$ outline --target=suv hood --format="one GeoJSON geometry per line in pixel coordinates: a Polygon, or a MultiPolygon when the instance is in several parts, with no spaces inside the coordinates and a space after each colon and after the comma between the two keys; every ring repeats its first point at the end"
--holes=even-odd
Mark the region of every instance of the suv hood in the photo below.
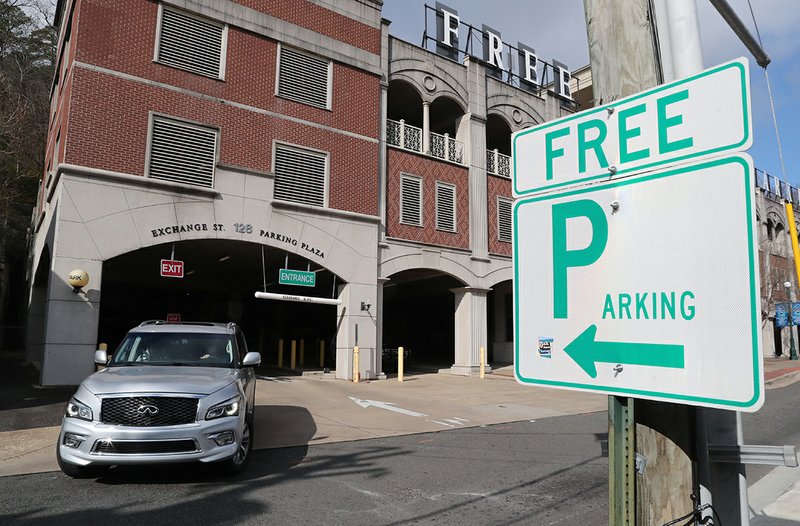
{"type": "Polygon", "coordinates": [[[110,367],[92,375],[83,381],[84,388],[97,395],[117,393],[175,393],[208,395],[219,390],[235,381],[237,377],[237,369],[210,367],[168,366],[126,366],[124,367],[110,367]]]}

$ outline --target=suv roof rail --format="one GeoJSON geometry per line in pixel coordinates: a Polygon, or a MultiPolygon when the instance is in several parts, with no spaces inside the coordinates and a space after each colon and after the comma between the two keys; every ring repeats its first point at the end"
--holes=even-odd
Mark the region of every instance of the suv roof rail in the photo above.
{"type": "MultiPolygon", "coordinates": [[[[185,325],[208,326],[218,326],[225,325],[221,323],[198,321],[189,321],[173,322],[169,322],[165,320],[146,320],[137,325],[140,327],[150,325],[185,325]]],[[[236,326],[234,322],[227,322],[226,328],[233,330],[236,326]]]]}
{"type": "Polygon", "coordinates": [[[164,320],[145,320],[139,324],[139,328],[140,327],[147,325],[157,325],[164,324],[167,322],[164,320]]]}

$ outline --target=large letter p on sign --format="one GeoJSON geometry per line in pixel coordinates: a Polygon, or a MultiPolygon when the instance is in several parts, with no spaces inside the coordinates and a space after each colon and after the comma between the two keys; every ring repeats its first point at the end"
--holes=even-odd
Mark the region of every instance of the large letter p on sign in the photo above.
{"type": "Polygon", "coordinates": [[[568,295],[567,282],[568,268],[586,266],[590,265],[599,259],[605,249],[608,238],[608,225],[604,210],[599,204],[591,200],[581,200],[577,201],[557,204],[552,206],[552,224],[553,234],[554,318],[567,318],[568,308],[568,295]],[[583,217],[588,219],[592,228],[592,235],[590,243],[584,248],[573,250],[567,249],[567,220],[583,217]]]}

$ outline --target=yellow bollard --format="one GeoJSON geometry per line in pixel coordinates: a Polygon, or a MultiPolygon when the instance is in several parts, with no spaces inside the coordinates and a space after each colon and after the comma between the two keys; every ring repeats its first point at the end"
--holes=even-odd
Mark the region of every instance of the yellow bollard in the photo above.
{"type": "Polygon", "coordinates": [[[304,366],[305,362],[304,353],[304,339],[300,339],[300,358],[299,360],[301,367],[304,366]]]}
{"type": "Polygon", "coordinates": [[[404,367],[404,348],[399,346],[398,351],[398,381],[403,383],[404,367]]]}
{"type": "Polygon", "coordinates": [[[359,361],[359,347],[355,345],[353,352],[353,382],[357,384],[360,380],[359,361]]]}
{"type": "Polygon", "coordinates": [[[291,349],[290,362],[291,368],[292,370],[296,369],[296,355],[297,341],[292,339],[291,344],[291,349]]]}
{"type": "Polygon", "coordinates": [[[282,368],[283,366],[283,355],[284,341],[283,339],[279,339],[278,352],[278,368],[282,368]]]}
{"type": "Polygon", "coordinates": [[[320,368],[324,368],[324,352],[325,344],[324,340],[320,340],[319,353],[319,366],[320,368]]]}
{"type": "Polygon", "coordinates": [[[481,379],[485,378],[485,349],[482,345],[482,347],[480,347],[480,377],[481,379]]]}

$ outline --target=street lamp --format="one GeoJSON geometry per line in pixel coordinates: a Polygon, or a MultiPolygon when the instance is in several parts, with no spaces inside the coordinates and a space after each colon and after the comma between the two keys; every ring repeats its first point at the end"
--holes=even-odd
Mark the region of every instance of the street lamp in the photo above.
{"type": "Polygon", "coordinates": [[[798,360],[793,331],[793,296],[792,283],[789,281],[784,282],[784,287],[787,289],[789,297],[789,307],[788,311],[790,335],[790,360],[798,360]]]}

